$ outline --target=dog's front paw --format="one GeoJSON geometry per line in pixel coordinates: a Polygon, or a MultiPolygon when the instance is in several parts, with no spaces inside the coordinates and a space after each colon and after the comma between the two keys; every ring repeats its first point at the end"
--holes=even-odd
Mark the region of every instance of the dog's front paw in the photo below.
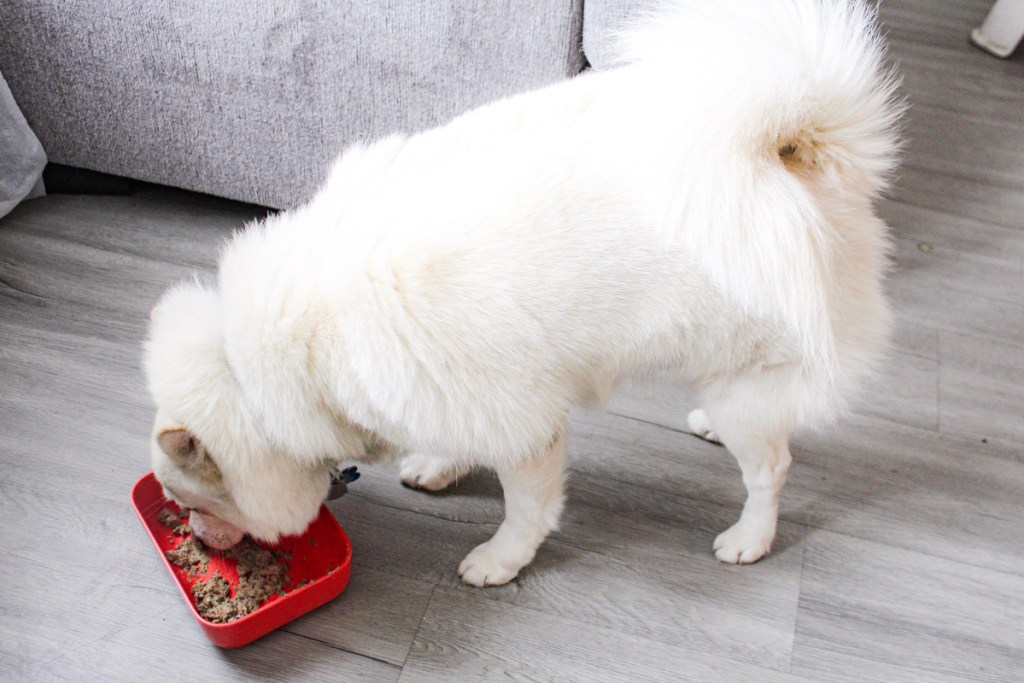
{"type": "Polygon", "coordinates": [[[775,532],[774,524],[770,525],[762,524],[748,518],[742,518],[737,523],[716,537],[713,546],[717,559],[723,562],[733,564],[749,564],[757,561],[770,551],[775,532]]]}
{"type": "Polygon", "coordinates": [[[458,479],[464,472],[449,462],[440,458],[421,454],[413,454],[404,458],[400,467],[400,477],[402,484],[410,488],[435,492],[444,489],[458,479]]]}
{"type": "Polygon", "coordinates": [[[478,546],[468,554],[459,567],[459,574],[463,582],[477,587],[503,585],[515,578],[525,562],[519,562],[509,557],[493,539],[478,546]]]}

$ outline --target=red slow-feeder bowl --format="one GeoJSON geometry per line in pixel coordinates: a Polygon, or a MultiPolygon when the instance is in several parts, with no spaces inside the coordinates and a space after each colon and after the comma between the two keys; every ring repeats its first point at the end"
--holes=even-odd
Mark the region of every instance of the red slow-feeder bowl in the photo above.
{"type": "Polygon", "coordinates": [[[215,556],[210,561],[207,573],[190,579],[186,571],[171,564],[164,554],[182,541],[156,519],[158,514],[165,506],[177,513],[178,507],[163,496],[162,487],[153,474],[149,473],[141,478],[132,489],[132,503],[142,523],[195,618],[211,641],[217,646],[231,648],[245,645],[335,598],[344,590],[350,577],[351,547],[346,534],[325,505],[321,507],[319,515],[302,536],[282,538],[277,544],[262,546],[270,549],[284,551],[290,555],[285,594],[271,597],[255,611],[234,621],[221,624],[210,622],[198,613],[190,587],[201,578],[208,578],[218,571],[234,588],[239,582],[234,562],[215,556]],[[289,589],[305,580],[309,582],[300,588],[289,589]]]}

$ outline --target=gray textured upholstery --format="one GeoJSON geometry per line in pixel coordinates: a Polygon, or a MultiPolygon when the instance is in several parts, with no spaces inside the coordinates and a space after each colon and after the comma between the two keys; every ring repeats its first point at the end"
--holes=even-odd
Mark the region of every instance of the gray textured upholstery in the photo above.
{"type": "Polygon", "coordinates": [[[23,199],[42,194],[43,188],[41,175],[46,162],[46,156],[39,142],[28,125],[12,95],[0,70],[0,217],[6,215],[23,199]]]}
{"type": "Polygon", "coordinates": [[[581,0],[372,0],[263,0],[184,0],[172,3],[143,0],[5,0],[0,5],[0,68],[52,161],[279,207],[292,206],[310,195],[339,151],[352,142],[396,131],[412,131],[435,125],[474,105],[564,78],[580,69],[581,0]]]}

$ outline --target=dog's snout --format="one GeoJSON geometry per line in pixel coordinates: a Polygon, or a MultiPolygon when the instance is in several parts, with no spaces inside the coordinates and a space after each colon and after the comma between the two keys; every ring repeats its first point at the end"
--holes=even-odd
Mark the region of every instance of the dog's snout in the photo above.
{"type": "Polygon", "coordinates": [[[190,514],[190,524],[195,535],[206,545],[217,550],[226,550],[231,548],[242,540],[244,534],[243,530],[226,521],[212,515],[204,514],[192,510],[190,514]]]}

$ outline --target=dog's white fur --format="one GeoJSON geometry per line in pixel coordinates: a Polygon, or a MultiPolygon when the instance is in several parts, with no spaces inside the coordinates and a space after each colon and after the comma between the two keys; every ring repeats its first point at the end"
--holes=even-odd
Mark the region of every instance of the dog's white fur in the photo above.
{"type": "Polygon", "coordinates": [[[775,533],[778,498],[790,462],[789,433],[830,419],[884,345],[890,316],[881,285],[887,262],[887,228],[871,209],[895,163],[897,107],[871,10],[855,2],[711,0],[668,4],[620,36],[623,65],[481,107],[422,135],[392,137],[347,150],[314,200],[237,234],[222,254],[217,287],[188,282],[169,291],[155,309],[144,361],[158,410],[152,450],[157,474],[170,493],[207,514],[265,540],[304,531],[326,493],[331,463],[392,453],[404,455],[402,480],[419,488],[440,489],[474,465],[496,468],[505,491],[506,517],[493,539],[473,550],[459,568],[466,583],[504,584],[517,575],[558,520],[562,508],[566,417],[574,403],[604,400],[623,376],[670,370],[695,385],[704,406],[689,417],[695,432],[720,439],[737,457],[749,495],[740,520],[713,543],[719,559],[751,563],[768,551],[775,533]],[[161,433],[196,436],[219,475],[203,480],[188,473],[198,455],[160,446],[161,433]]]}

